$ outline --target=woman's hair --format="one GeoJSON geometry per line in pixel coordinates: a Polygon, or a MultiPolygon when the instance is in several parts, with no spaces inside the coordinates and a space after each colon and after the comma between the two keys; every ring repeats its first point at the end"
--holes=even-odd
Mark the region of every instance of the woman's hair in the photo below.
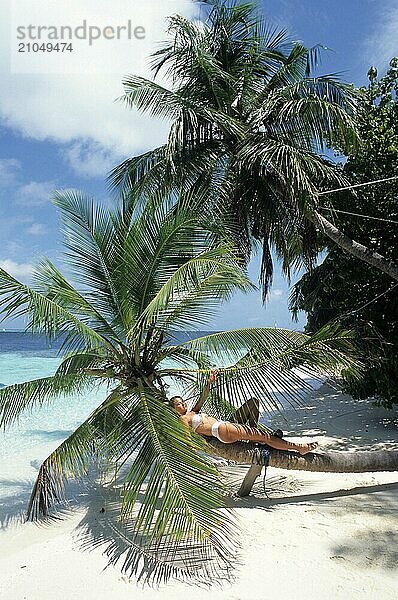
{"type": "Polygon", "coordinates": [[[178,395],[171,397],[168,401],[168,403],[171,408],[174,408],[174,404],[177,399],[182,399],[182,397],[178,395]]]}

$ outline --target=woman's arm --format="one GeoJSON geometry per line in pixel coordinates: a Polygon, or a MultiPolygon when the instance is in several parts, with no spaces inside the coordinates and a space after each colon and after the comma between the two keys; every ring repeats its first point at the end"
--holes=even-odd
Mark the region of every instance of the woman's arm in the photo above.
{"type": "Polygon", "coordinates": [[[202,406],[206,400],[209,394],[212,383],[217,379],[219,371],[217,370],[212,370],[210,373],[208,382],[202,392],[197,402],[193,408],[192,407],[192,412],[199,412],[202,406]]]}

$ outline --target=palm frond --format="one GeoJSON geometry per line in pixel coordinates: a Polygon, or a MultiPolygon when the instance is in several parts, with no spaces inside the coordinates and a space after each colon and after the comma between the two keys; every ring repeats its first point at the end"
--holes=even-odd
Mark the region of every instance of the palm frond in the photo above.
{"type": "MultiPolygon", "coordinates": [[[[266,188],[266,177],[270,178],[270,189],[274,185],[276,189],[280,191],[280,198],[289,198],[290,208],[302,208],[301,219],[305,214],[305,210],[310,211],[315,200],[318,187],[326,181],[341,181],[343,176],[333,165],[303,148],[299,148],[282,140],[273,140],[264,138],[260,135],[254,135],[245,141],[239,152],[238,158],[248,170],[259,172],[264,179],[266,188]],[[257,153],[253,153],[255,147],[257,153]]],[[[295,217],[291,216],[293,223],[295,217]]],[[[300,219],[300,214],[295,218],[300,219]]]]}
{"type": "Polygon", "coordinates": [[[105,346],[107,341],[97,332],[55,301],[36,291],[27,285],[20,282],[7,273],[4,269],[0,269],[0,312],[4,318],[27,316],[28,320],[27,328],[35,332],[44,334],[50,339],[66,335],[64,345],[81,348],[105,346]]]}
{"type": "MultiPolygon", "coordinates": [[[[314,337],[288,330],[274,329],[245,329],[211,334],[182,344],[191,352],[194,360],[196,352],[205,353],[213,363],[219,366],[220,372],[217,385],[213,387],[215,395],[225,400],[231,405],[237,407],[250,397],[259,397],[265,410],[283,410],[285,403],[298,406],[312,388],[306,381],[306,377],[322,381],[331,376],[339,376],[343,369],[349,368],[358,373],[360,368],[355,349],[352,332],[340,329],[335,325],[330,325],[319,332],[314,337]]],[[[198,389],[204,385],[209,371],[202,370],[197,380],[198,389]]],[[[225,414],[217,415],[225,419],[225,414]]],[[[173,372],[177,376],[177,368],[173,372]]],[[[171,369],[168,374],[173,376],[171,369]]]]}
{"type": "Polygon", "coordinates": [[[130,76],[123,82],[126,90],[123,100],[130,108],[134,107],[142,111],[148,112],[153,116],[166,118],[174,121],[183,117],[187,125],[187,133],[195,132],[196,126],[200,118],[207,122],[216,124],[220,131],[239,136],[244,135],[245,127],[231,115],[196,100],[190,90],[171,91],[150,80],[136,76],[130,76]]]}
{"type": "Polygon", "coordinates": [[[103,473],[108,469],[109,447],[110,441],[107,437],[120,426],[121,416],[117,409],[122,395],[116,387],[108,396],[100,406],[65,440],[60,444],[42,464],[30,499],[27,514],[28,519],[35,520],[41,516],[48,516],[53,505],[65,501],[65,484],[70,479],[77,479],[84,480],[88,475],[91,467],[96,464],[103,473]]]}
{"type": "Polygon", "coordinates": [[[206,445],[203,439],[187,431],[168,407],[150,392],[142,390],[130,404],[120,440],[125,446],[119,460],[132,460],[124,479],[125,483],[123,494],[123,516],[130,524],[129,530],[133,541],[138,541],[145,552],[157,553],[158,562],[167,562],[178,557],[185,569],[199,566],[211,572],[221,565],[226,566],[232,558],[234,549],[235,527],[233,519],[225,523],[225,511],[223,499],[223,488],[215,467],[205,456],[206,445]]]}
{"type": "Polygon", "coordinates": [[[54,265],[47,259],[43,259],[34,270],[34,289],[43,295],[48,299],[54,300],[57,304],[76,315],[83,322],[85,322],[99,333],[107,340],[109,344],[119,341],[119,336],[112,326],[87,298],[72,286],[54,265]]]}
{"type": "Polygon", "coordinates": [[[86,291],[85,295],[89,300],[91,305],[99,311],[113,327],[117,327],[123,331],[123,315],[120,310],[120,304],[119,292],[112,278],[116,271],[116,264],[118,260],[118,246],[117,232],[111,212],[83,194],[74,190],[66,190],[55,193],[54,202],[60,210],[65,233],[65,245],[68,250],[66,255],[74,277],[83,287],[86,291]]]}
{"type": "Polygon", "coordinates": [[[4,388],[0,389],[0,427],[5,428],[17,421],[21,414],[28,409],[32,409],[37,406],[41,406],[46,403],[55,401],[61,395],[65,396],[78,394],[87,389],[93,385],[93,379],[87,376],[80,374],[64,374],[58,373],[53,376],[11,385],[4,388]]]}
{"type": "Polygon", "coordinates": [[[64,357],[55,374],[58,375],[68,375],[87,374],[87,370],[101,367],[108,362],[115,361],[115,355],[109,355],[101,348],[87,352],[75,352],[64,357]]]}
{"type": "Polygon", "coordinates": [[[143,311],[137,323],[138,327],[146,329],[153,321],[166,332],[170,327],[180,326],[183,330],[184,325],[203,325],[209,322],[212,309],[218,309],[221,301],[226,300],[238,289],[245,291],[254,287],[239,267],[231,253],[231,248],[227,246],[221,246],[193,257],[174,270],[153,299],[147,305],[143,311]]]}
{"type": "MultiPolygon", "coordinates": [[[[166,178],[165,175],[167,167],[167,146],[165,145],[135,157],[128,159],[113,169],[108,177],[109,185],[111,189],[117,189],[127,203],[131,198],[135,202],[145,202],[141,195],[149,190],[153,192],[164,188],[166,178]]],[[[164,196],[168,195],[164,192],[164,196]]]]}

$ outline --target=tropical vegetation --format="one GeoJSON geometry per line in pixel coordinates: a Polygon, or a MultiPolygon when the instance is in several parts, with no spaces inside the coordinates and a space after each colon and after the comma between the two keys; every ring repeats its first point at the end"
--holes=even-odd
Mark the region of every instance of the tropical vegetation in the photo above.
{"type": "MultiPolygon", "coordinates": [[[[330,321],[339,321],[356,332],[357,345],[361,350],[366,368],[362,378],[353,380],[346,374],[346,390],[356,398],[373,397],[376,403],[390,408],[398,402],[398,287],[388,276],[349,256],[334,245],[328,244],[328,253],[323,263],[303,276],[295,286],[291,298],[291,308],[295,311],[304,310],[308,315],[307,332],[314,332],[330,321]]],[[[398,58],[393,58],[387,73],[378,80],[376,68],[369,69],[369,85],[362,89],[357,114],[357,122],[362,144],[354,151],[349,148],[342,148],[348,158],[342,172],[353,185],[379,180],[389,179],[398,173],[398,58]]],[[[333,219],[350,237],[361,238],[369,248],[382,254],[392,262],[398,261],[398,210],[397,205],[398,183],[396,179],[333,194],[329,203],[334,206],[333,219]]]]}

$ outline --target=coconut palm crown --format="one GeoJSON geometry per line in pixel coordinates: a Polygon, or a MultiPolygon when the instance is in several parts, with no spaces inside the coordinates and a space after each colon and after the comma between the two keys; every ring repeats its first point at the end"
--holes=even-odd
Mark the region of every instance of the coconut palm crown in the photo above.
{"type": "Polygon", "coordinates": [[[31,286],[23,284],[0,268],[0,307],[4,317],[26,315],[28,329],[62,341],[61,363],[53,376],[13,385],[0,390],[0,427],[10,427],[23,411],[79,393],[82,404],[88,388],[105,383],[104,399],[92,413],[42,464],[30,501],[29,518],[50,514],[53,505],[64,498],[64,484],[69,478],[85,478],[94,464],[113,481],[120,481],[120,529],[130,545],[129,569],[144,576],[162,578],[177,572],[187,577],[229,564],[235,555],[236,525],[233,515],[224,507],[224,488],[216,466],[208,457],[206,439],[185,430],[167,402],[167,394],[177,389],[188,396],[198,395],[215,364],[221,368],[217,384],[212,388],[205,409],[223,419],[249,394],[258,394],[265,408],[281,408],[281,399],[298,403],[304,384],[294,367],[317,372],[336,372],[353,364],[350,334],[325,329],[313,338],[291,331],[276,329],[246,329],[202,335],[192,340],[181,336],[182,331],[209,327],[221,303],[238,290],[245,292],[253,288],[232,244],[221,236],[210,216],[195,206],[192,199],[178,202],[167,200],[142,205],[127,222],[125,210],[104,208],[76,191],[57,192],[55,200],[63,220],[66,250],[64,258],[72,284],[49,260],[42,260],[35,270],[31,286]]]}
{"type": "Polygon", "coordinates": [[[251,252],[251,239],[256,239],[262,246],[261,280],[265,297],[272,281],[273,257],[271,249],[281,261],[288,277],[291,269],[304,264],[308,269],[312,266],[321,246],[319,231],[349,252],[398,279],[398,268],[388,260],[349,239],[322,215],[319,206],[329,206],[328,195],[319,202],[318,192],[346,185],[341,171],[327,156],[327,149],[335,146],[347,148],[357,143],[355,123],[356,92],[353,86],[339,80],[336,75],[314,75],[319,62],[322,48],[318,46],[311,49],[291,40],[286,32],[273,29],[258,14],[254,3],[225,0],[215,0],[205,3],[211,7],[206,19],[191,21],[179,15],[170,18],[169,41],[153,55],[154,81],[134,75],[125,78],[123,100],[127,106],[168,121],[171,125],[167,144],[121,163],[110,175],[111,185],[124,193],[134,204],[140,196],[146,199],[161,189],[166,193],[184,186],[202,196],[203,201],[219,211],[219,218],[234,225],[242,255],[248,258],[251,252]],[[155,80],[160,73],[165,84],[155,80]]]}

